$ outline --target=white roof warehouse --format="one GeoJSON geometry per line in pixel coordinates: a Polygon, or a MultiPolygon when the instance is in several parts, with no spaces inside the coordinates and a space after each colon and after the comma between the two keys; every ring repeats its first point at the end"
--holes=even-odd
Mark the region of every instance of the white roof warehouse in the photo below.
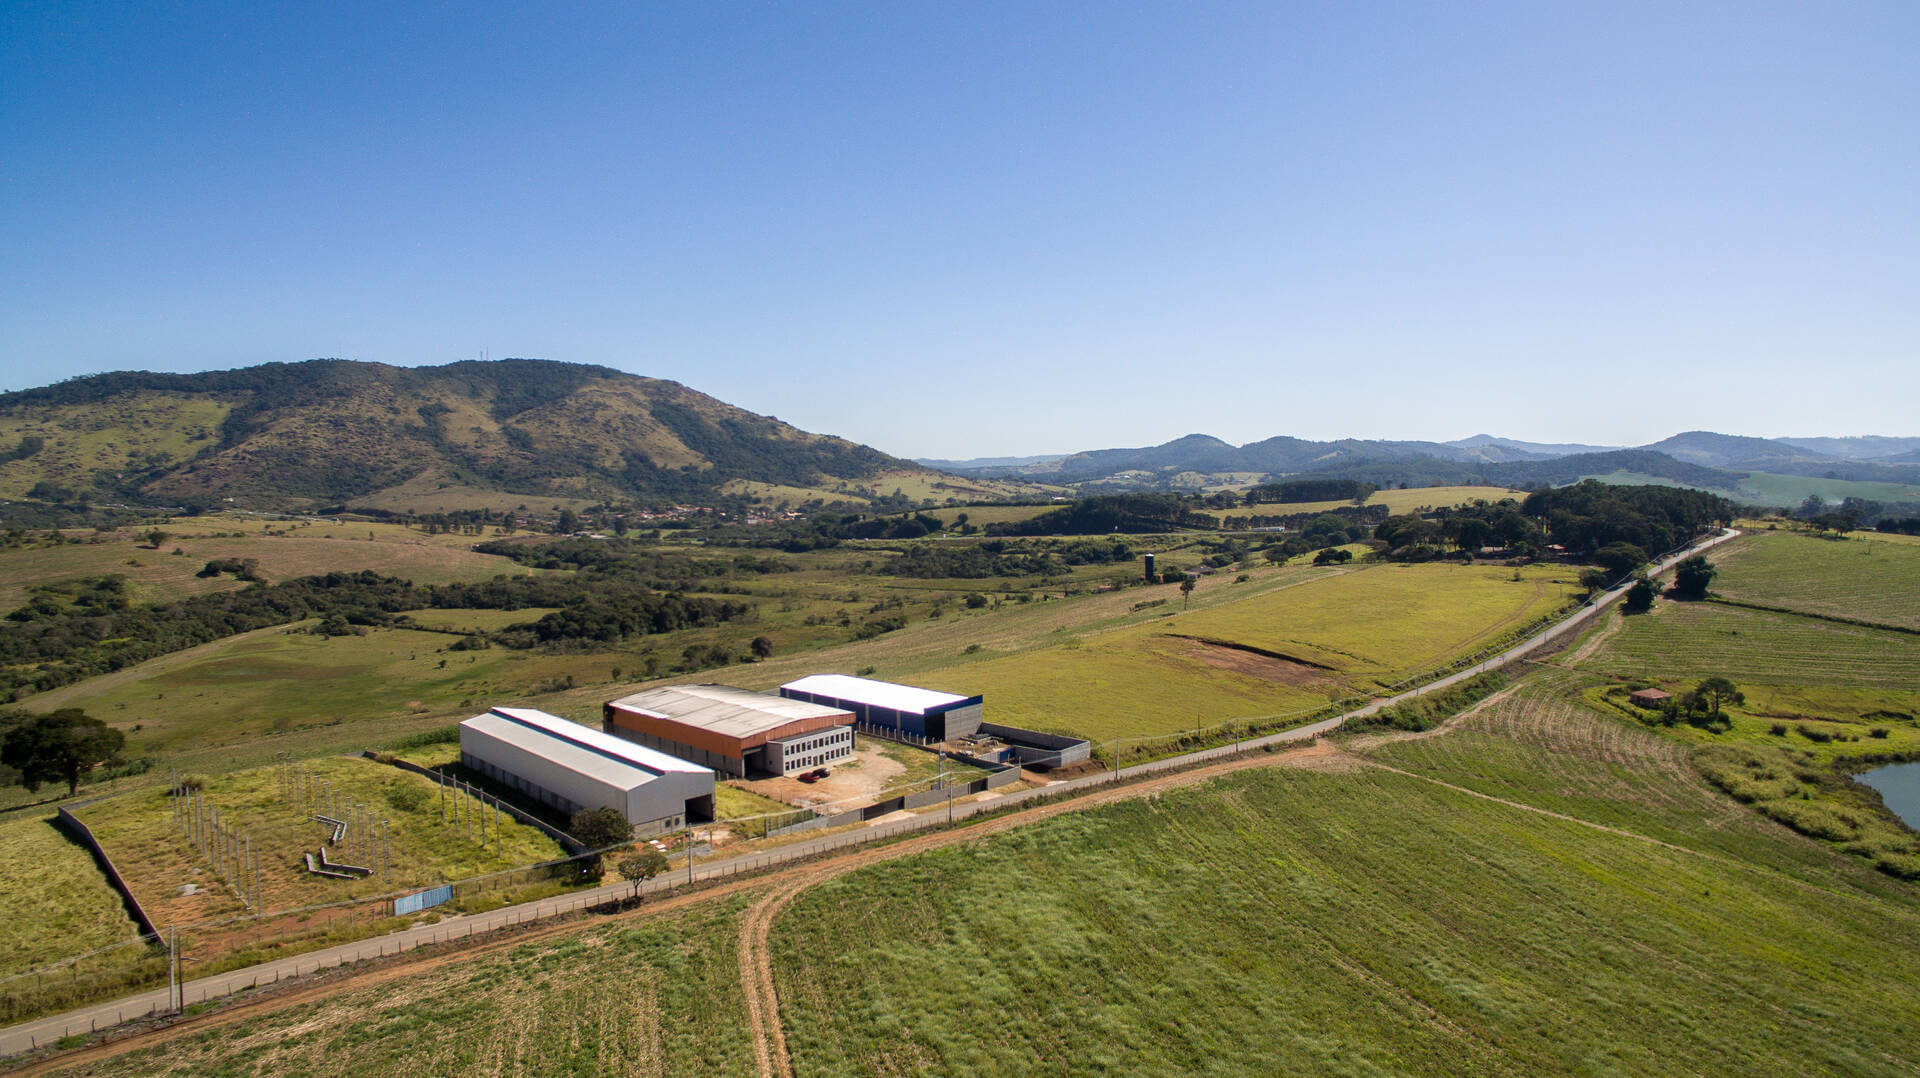
{"type": "Polygon", "coordinates": [[[615,809],[644,834],[684,827],[689,819],[712,819],[715,774],[713,770],[538,710],[495,707],[460,724],[462,763],[493,780],[568,814],[597,806],[615,809]]]}

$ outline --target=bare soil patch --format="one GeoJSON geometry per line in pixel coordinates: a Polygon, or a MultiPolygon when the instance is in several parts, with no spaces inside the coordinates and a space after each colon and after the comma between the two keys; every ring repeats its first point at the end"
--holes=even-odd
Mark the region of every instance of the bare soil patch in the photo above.
{"type": "Polygon", "coordinates": [[[1235,647],[1191,637],[1174,637],[1183,643],[1183,656],[1205,665],[1254,678],[1291,686],[1310,686],[1327,684],[1333,681],[1324,668],[1243,647],[1235,647]]]}
{"type": "Polygon", "coordinates": [[[853,759],[829,766],[830,776],[812,783],[803,783],[794,777],[780,776],[746,781],[740,784],[754,793],[800,807],[843,811],[872,804],[884,799],[889,788],[907,769],[903,765],[884,754],[876,742],[869,740],[857,745],[853,759]]]}

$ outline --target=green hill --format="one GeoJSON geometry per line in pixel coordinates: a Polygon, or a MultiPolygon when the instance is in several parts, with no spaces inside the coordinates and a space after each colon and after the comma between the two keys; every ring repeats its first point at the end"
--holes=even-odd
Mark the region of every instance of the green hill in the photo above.
{"type": "Polygon", "coordinates": [[[427,492],[501,492],[545,498],[709,500],[730,483],[866,495],[876,481],[927,470],[841,438],[811,434],[670,382],[597,367],[524,358],[418,368],[328,359],[195,374],[113,372],[0,396],[0,496],[213,505],[225,501],[274,507],[425,502],[427,492]]]}

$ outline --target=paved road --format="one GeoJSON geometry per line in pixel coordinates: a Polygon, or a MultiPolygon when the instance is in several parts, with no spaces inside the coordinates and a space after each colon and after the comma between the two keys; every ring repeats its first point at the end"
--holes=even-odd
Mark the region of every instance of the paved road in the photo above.
{"type": "MultiPolygon", "coordinates": [[[[616,882],[589,890],[478,914],[450,917],[436,925],[426,925],[187,982],[182,991],[182,1004],[188,1006],[337,966],[392,955],[423,946],[460,939],[609,903],[632,894],[632,884],[616,882]]],[[[1332,718],[1269,735],[970,802],[949,804],[953,821],[994,812],[1031,799],[1051,797],[1188,766],[1258,748],[1306,740],[1338,729],[1343,723],[1448,687],[1511,663],[1583,627],[1624,596],[1629,584],[1623,582],[1556,624],[1470,668],[1332,718]]],[[[643,895],[669,890],[690,882],[734,875],[881,839],[944,825],[949,813],[935,810],[907,819],[874,824],[787,845],[767,852],[680,866],[640,887],[643,895]]],[[[71,1034],[91,1032],[166,1011],[168,991],[164,988],[0,1029],[0,1056],[29,1051],[71,1034]]],[[[1655,576],[1669,571],[1679,560],[1736,537],[1739,532],[1728,528],[1720,535],[1662,559],[1651,571],[1655,576]]]]}

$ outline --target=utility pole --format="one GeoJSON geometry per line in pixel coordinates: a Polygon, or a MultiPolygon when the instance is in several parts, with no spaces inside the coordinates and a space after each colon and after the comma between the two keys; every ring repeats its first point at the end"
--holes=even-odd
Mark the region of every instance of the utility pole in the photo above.
{"type": "Polygon", "coordinates": [[[178,1003],[179,991],[177,933],[177,928],[170,924],[168,935],[168,957],[169,979],[168,1006],[170,1013],[177,1013],[182,1009],[178,1003]]]}

